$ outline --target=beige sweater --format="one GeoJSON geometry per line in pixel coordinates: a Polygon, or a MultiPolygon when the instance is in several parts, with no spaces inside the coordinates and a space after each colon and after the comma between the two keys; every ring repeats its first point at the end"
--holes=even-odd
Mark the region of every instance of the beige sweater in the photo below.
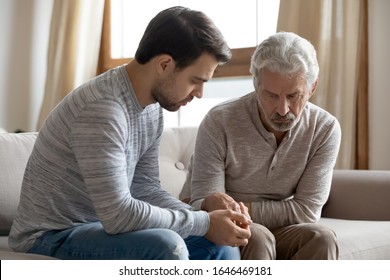
{"type": "Polygon", "coordinates": [[[204,197],[215,192],[225,192],[238,201],[252,202],[251,212],[253,220],[270,228],[274,228],[291,224],[317,221],[321,215],[321,210],[329,195],[333,170],[340,146],[341,132],[337,119],[324,110],[310,103],[307,104],[297,125],[287,133],[281,144],[277,145],[274,135],[266,130],[260,120],[255,93],[250,93],[238,99],[226,102],[213,108],[206,116],[200,125],[191,169],[181,196],[182,198],[191,194],[192,205],[199,209],[204,197]]]}

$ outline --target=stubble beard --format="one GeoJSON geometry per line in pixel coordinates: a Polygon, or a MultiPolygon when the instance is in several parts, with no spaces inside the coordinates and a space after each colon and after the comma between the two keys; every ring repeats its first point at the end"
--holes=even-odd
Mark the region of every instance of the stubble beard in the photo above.
{"type": "Polygon", "coordinates": [[[287,131],[291,129],[296,125],[297,121],[297,119],[295,115],[294,115],[290,112],[289,112],[284,116],[279,115],[281,114],[276,113],[272,114],[269,120],[267,117],[268,124],[269,123],[270,124],[272,128],[278,131],[283,132],[287,131]],[[289,121],[280,123],[274,122],[276,121],[289,121]]]}
{"type": "Polygon", "coordinates": [[[172,92],[173,86],[172,80],[168,79],[165,80],[156,82],[151,91],[151,94],[154,99],[155,100],[159,103],[161,107],[171,112],[174,112],[180,109],[180,104],[173,102],[171,97],[173,96],[172,92]]]}
{"type": "Polygon", "coordinates": [[[298,120],[298,119],[295,115],[290,112],[289,112],[284,116],[279,115],[281,114],[275,113],[270,116],[266,115],[266,113],[260,99],[259,99],[257,103],[258,103],[260,117],[262,114],[265,120],[264,121],[273,129],[279,132],[285,132],[291,129],[297,124],[298,120]],[[280,123],[274,121],[289,121],[280,123]]]}

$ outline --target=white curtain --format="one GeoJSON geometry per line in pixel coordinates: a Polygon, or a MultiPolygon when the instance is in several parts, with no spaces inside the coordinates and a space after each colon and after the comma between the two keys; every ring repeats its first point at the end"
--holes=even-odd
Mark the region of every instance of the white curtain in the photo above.
{"type": "Polygon", "coordinates": [[[104,0],[54,0],[48,52],[48,63],[44,98],[38,122],[37,129],[39,130],[50,111],[73,89],[95,76],[98,62],[103,19],[104,0]]]}
{"type": "Polygon", "coordinates": [[[311,101],[327,110],[338,118],[342,129],[342,141],[339,156],[335,168],[347,169],[355,167],[356,126],[356,110],[359,60],[360,32],[363,1],[357,0],[281,0],[278,24],[278,31],[289,31],[294,32],[311,41],[316,48],[320,67],[320,76],[317,90],[311,101]]]}

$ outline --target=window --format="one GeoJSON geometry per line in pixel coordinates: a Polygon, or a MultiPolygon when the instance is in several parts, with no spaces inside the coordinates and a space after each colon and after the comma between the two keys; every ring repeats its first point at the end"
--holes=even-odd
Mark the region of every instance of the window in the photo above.
{"type": "Polygon", "coordinates": [[[265,38],[276,31],[277,18],[279,7],[279,0],[253,0],[239,1],[233,0],[225,1],[193,0],[146,0],[140,1],[118,0],[106,0],[103,29],[103,33],[98,73],[101,73],[109,69],[128,62],[134,54],[140,39],[150,19],[163,9],[177,5],[185,6],[205,12],[213,20],[224,36],[232,50],[232,58],[230,62],[217,68],[211,81],[205,84],[204,96],[201,100],[195,99],[189,104],[183,107],[177,112],[170,112],[164,111],[166,126],[197,126],[209,109],[215,105],[226,100],[243,95],[253,90],[252,80],[249,73],[250,58],[257,44],[265,38]]]}

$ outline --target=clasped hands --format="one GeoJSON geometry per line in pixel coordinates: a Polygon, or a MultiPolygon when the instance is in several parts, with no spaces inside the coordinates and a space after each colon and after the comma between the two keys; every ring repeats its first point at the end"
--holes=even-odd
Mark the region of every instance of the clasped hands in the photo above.
{"type": "Polygon", "coordinates": [[[231,197],[224,193],[215,193],[205,198],[202,204],[202,210],[209,212],[210,222],[209,232],[206,234],[206,238],[218,245],[239,246],[246,246],[251,235],[250,228],[252,221],[247,208],[242,202],[238,203],[231,197]]]}

